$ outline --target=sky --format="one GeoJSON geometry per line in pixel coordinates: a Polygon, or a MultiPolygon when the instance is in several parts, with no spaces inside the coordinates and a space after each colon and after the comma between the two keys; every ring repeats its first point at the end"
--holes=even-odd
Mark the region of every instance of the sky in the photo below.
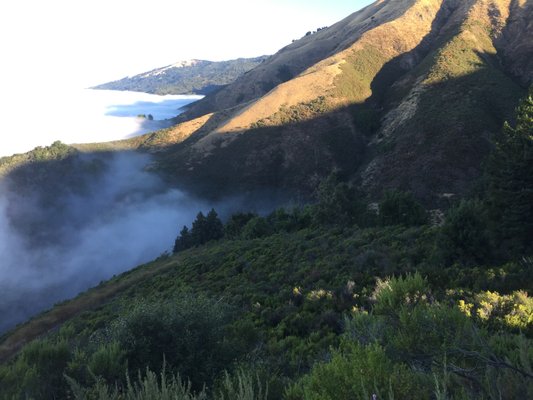
{"type": "Polygon", "coordinates": [[[19,0],[6,2],[1,6],[0,21],[0,49],[2,56],[0,67],[1,93],[30,92],[41,88],[86,87],[147,71],[185,59],[225,60],[241,57],[250,57],[273,53],[311,30],[332,24],[372,2],[368,0],[201,0],[188,1],[168,0],[93,0],[89,1],[71,0],[19,0]]]}

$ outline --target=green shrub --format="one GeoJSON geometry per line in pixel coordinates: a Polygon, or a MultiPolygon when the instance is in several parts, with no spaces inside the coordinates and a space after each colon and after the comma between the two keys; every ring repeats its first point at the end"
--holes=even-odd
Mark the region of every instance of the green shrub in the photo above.
{"type": "Polygon", "coordinates": [[[174,371],[190,381],[195,389],[200,389],[205,383],[209,383],[217,373],[226,368],[237,355],[230,351],[231,342],[225,340],[225,330],[230,316],[227,307],[222,303],[213,301],[199,295],[183,295],[171,300],[141,303],[128,313],[120,318],[113,326],[110,333],[111,339],[117,342],[124,351],[131,371],[143,370],[147,367],[154,372],[160,371],[165,359],[170,370],[174,371]]]}
{"type": "Polygon", "coordinates": [[[319,224],[332,225],[347,225],[358,224],[366,227],[369,218],[366,204],[362,199],[362,194],[357,191],[353,186],[345,182],[340,181],[337,173],[332,173],[318,185],[315,195],[317,199],[317,203],[315,206],[315,219],[319,224]]]}
{"type": "Polygon", "coordinates": [[[450,265],[456,263],[470,265],[484,262],[490,257],[491,249],[487,233],[487,221],[485,208],[481,202],[474,200],[462,200],[459,204],[448,211],[446,218],[437,242],[441,253],[446,264],[450,265]]]}
{"type": "Polygon", "coordinates": [[[407,306],[411,308],[420,303],[427,303],[431,298],[428,284],[426,279],[422,277],[419,273],[403,277],[393,277],[384,281],[378,279],[373,296],[375,303],[373,307],[373,313],[380,315],[397,315],[400,310],[401,306],[407,306]]]}
{"type": "Polygon", "coordinates": [[[54,342],[49,340],[36,340],[25,346],[21,354],[18,358],[12,365],[0,367],[0,399],[26,398],[41,399],[48,399],[65,398],[67,391],[67,385],[63,376],[63,372],[67,366],[71,358],[70,349],[65,341],[54,342]]]}
{"type": "Polygon", "coordinates": [[[245,225],[242,230],[242,237],[245,239],[254,239],[264,237],[269,235],[273,233],[272,227],[264,217],[257,216],[249,220],[245,225]]]}
{"type": "Polygon", "coordinates": [[[111,342],[113,343],[101,345],[89,358],[87,368],[93,375],[105,378],[106,382],[113,384],[124,378],[125,372],[127,369],[127,364],[125,356],[126,354],[124,350],[122,350],[117,342],[111,342]]]}
{"type": "Polygon", "coordinates": [[[385,226],[390,225],[416,226],[425,224],[428,220],[427,213],[423,207],[415,200],[411,193],[398,191],[386,191],[382,199],[379,204],[379,220],[381,224],[385,226]]]}
{"type": "Polygon", "coordinates": [[[346,399],[367,400],[372,398],[372,394],[376,394],[378,399],[430,399],[430,385],[421,375],[412,371],[405,365],[393,362],[387,357],[383,348],[375,343],[366,347],[353,342],[344,342],[340,349],[334,352],[329,362],[316,364],[309,374],[305,376],[287,390],[286,397],[289,400],[303,399],[308,400],[329,400],[346,399]]]}
{"type": "Polygon", "coordinates": [[[237,213],[232,215],[226,223],[224,227],[224,236],[230,239],[234,239],[240,236],[243,228],[250,220],[257,216],[256,214],[252,213],[237,213]]]}
{"type": "Polygon", "coordinates": [[[85,388],[80,385],[73,379],[67,378],[72,393],[75,400],[124,400],[122,399],[134,400],[207,400],[207,396],[204,389],[195,394],[192,390],[191,385],[183,381],[179,375],[171,375],[168,377],[164,369],[159,375],[147,369],[144,375],[138,374],[136,381],[132,382],[128,378],[127,385],[123,391],[115,386],[106,384],[103,380],[99,379],[92,387],[85,388]]]}
{"type": "Polygon", "coordinates": [[[507,295],[502,295],[494,291],[484,291],[473,295],[472,298],[461,299],[459,302],[459,307],[464,314],[468,316],[476,319],[479,323],[495,330],[506,328],[509,330],[521,331],[529,335],[533,335],[533,299],[529,297],[527,292],[523,291],[516,291],[507,295]]]}

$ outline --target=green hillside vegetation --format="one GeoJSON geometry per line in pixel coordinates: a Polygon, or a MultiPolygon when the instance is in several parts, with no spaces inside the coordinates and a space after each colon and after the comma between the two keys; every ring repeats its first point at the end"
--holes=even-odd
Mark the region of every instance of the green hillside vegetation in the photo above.
{"type": "Polygon", "coordinates": [[[46,161],[51,160],[62,160],[67,158],[75,153],[75,149],[58,141],[57,141],[49,146],[41,147],[37,147],[31,151],[26,153],[3,157],[0,158],[0,177],[5,176],[11,171],[18,166],[29,163],[46,161]]]}
{"type": "Polygon", "coordinates": [[[268,56],[263,56],[254,58],[241,58],[233,60],[217,62],[198,60],[192,65],[180,66],[170,66],[114,81],[96,86],[92,89],[120,90],[136,91],[162,95],[170,94],[175,95],[197,94],[204,95],[235,81],[238,77],[262,63],[268,56]]]}
{"type": "Polygon", "coordinates": [[[518,109],[517,124],[505,127],[486,169],[486,183],[475,198],[466,198],[451,207],[442,224],[431,223],[431,218],[408,192],[388,191],[374,210],[354,187],[332,175],[317,187],[315,204],[289,209],[278,209],[268,215],[236,214],[223,223],[213,209],[207,216],[202,213],[178,235],[173,254],[164,254],[156,260],[117,277],[37,317],[4,336],[0,350],[0,398],[75,399],[370,399],[375,394],[378,399],[523,399],[533,397],[533,300],[529,296],[533,288],[532,205],[533,181],[528,169],[532,167],[533,98],[530,94],[518,109]],[[502,212],[512,203],[514,213],[502,212]]]}

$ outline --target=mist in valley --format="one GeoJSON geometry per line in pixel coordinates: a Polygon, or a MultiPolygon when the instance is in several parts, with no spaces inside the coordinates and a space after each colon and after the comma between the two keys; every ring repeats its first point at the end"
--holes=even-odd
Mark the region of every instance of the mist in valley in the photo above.
{"type": "Polygon", "coordinates": [[[151,260],[172,249],[176,236],[183,225],[190,225],[199,211],[207,211],[213,206],[222,217],[244,207],[242,202],[235,198],[213,203],[201,200],[175,188],[171,188],[155,174],[147,171],[145,167],[151,163],[150,156],[136,153],[122,153],[113,155],[77,155],[74,164],[53,166],[25,166],[0,182],[0,332],[3,332],[31,316],[100,282],[124,271],[151,260]]]}

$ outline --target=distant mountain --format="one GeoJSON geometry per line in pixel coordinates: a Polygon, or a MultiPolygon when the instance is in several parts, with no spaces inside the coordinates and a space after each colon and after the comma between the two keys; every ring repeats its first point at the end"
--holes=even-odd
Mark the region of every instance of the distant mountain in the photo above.
{"type": "Polygon", "coordinates": [[[162,95],[169,94],[199,94],[204,95],[231,83],[243,74],[259,65],[269,57],[262,56],[254,58],[241,58],[233,60],[217,62],[202,60],[190,60],[180,61],[176,63],[131,77],[127,77],[120,80],[102,84],[91,89],[121,90],[136,91],[162,95]]]}

